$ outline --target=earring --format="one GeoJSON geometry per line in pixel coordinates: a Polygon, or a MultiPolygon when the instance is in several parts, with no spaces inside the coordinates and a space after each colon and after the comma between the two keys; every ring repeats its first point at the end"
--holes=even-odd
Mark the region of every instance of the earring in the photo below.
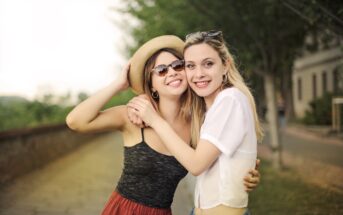
{"type": "Polygon", "coordinates": [[[224,74],[223,75],[223,81],[222,82],[223,84],[227,84],[228,82],[228,74],[226,73],[224,74]]]}
{"type": "Polygon", "coordinates": [[[151,96],[153,97],[151,98],[158,99],[159,96],[157,91],[152,91],[151,96]]]}

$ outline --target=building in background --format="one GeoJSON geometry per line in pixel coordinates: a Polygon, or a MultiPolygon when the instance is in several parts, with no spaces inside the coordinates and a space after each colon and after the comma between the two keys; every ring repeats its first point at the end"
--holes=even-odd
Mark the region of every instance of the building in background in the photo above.
{"type": "MultiPolygon", "coordinates": [[[[339,94],[343,89],[343,44],[341,39],[337,38],[329,44],[318,48],[318,51],[312,52],[304,52],[303,56],[298,58],[294,63],[293,80],[293,101],[295,114],[297,118],[303,118],[307,109],[308,111],[310,107],[309,105],[312,100],[322,97],[324,93],[329,92],[339,94]]],[[[310,36],[307,40],[311,40],[310,36]]]]}

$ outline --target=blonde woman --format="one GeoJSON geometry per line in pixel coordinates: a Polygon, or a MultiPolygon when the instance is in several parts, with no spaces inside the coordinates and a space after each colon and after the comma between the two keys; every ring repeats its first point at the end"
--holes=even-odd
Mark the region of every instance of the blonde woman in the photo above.
{"type": "Polygon", "coordinates": [[[131,100],[129,105],[142,120],[149,126],[154,129],[168,149],[187,170],[197,177],[195,196],[195,215],[235,215],[250,214],[247,208],[248,204],[248,194],[241,182],[248,170],[254,167],[257,154],[257,141],[262,139],[262,130],[257,116],[255,104],[253,97],[238,71],[235,65],[233,58],[224,42],[222,32],[218,31],[192,33],[187,36],[184,52],[186,77],[193,93],[191,110],[192,118],[192,140],[193,148],[184,142],[165,120],[158,115],[152,106],[147,100],[137,97],[131,100]]]}

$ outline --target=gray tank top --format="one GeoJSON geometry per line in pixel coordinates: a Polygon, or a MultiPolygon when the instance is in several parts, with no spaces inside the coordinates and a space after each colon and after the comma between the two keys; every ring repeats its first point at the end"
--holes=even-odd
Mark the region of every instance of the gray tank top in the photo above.
{"type": "Polygon", "coordinates": [[[172,156],[165,155],[158,152],[149,147],[144,140],[144,128],[141,129],[142,140],[141,142],[131,147],[124,147],[124,168],[120,179],[117,186],[117,190],[123,197],[150,207],[159,208],[170,208],[176,188],[180,180],[187,174],[187,170],[172,156]]]}

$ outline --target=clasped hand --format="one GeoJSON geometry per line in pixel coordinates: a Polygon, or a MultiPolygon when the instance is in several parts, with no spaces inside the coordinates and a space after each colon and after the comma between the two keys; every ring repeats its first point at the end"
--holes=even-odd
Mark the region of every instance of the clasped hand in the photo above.
{"type": "Polygon", "coordinates": [[[156,110],[151,103],[146,95],[141,95],[131,99],[127,105],[128,109],[128,116],[130,121],[134,124],[140,127],[148,126],[153,127],[154,123],[155,125],[158,119],[159,119],[159,115],[156,110]]]}

